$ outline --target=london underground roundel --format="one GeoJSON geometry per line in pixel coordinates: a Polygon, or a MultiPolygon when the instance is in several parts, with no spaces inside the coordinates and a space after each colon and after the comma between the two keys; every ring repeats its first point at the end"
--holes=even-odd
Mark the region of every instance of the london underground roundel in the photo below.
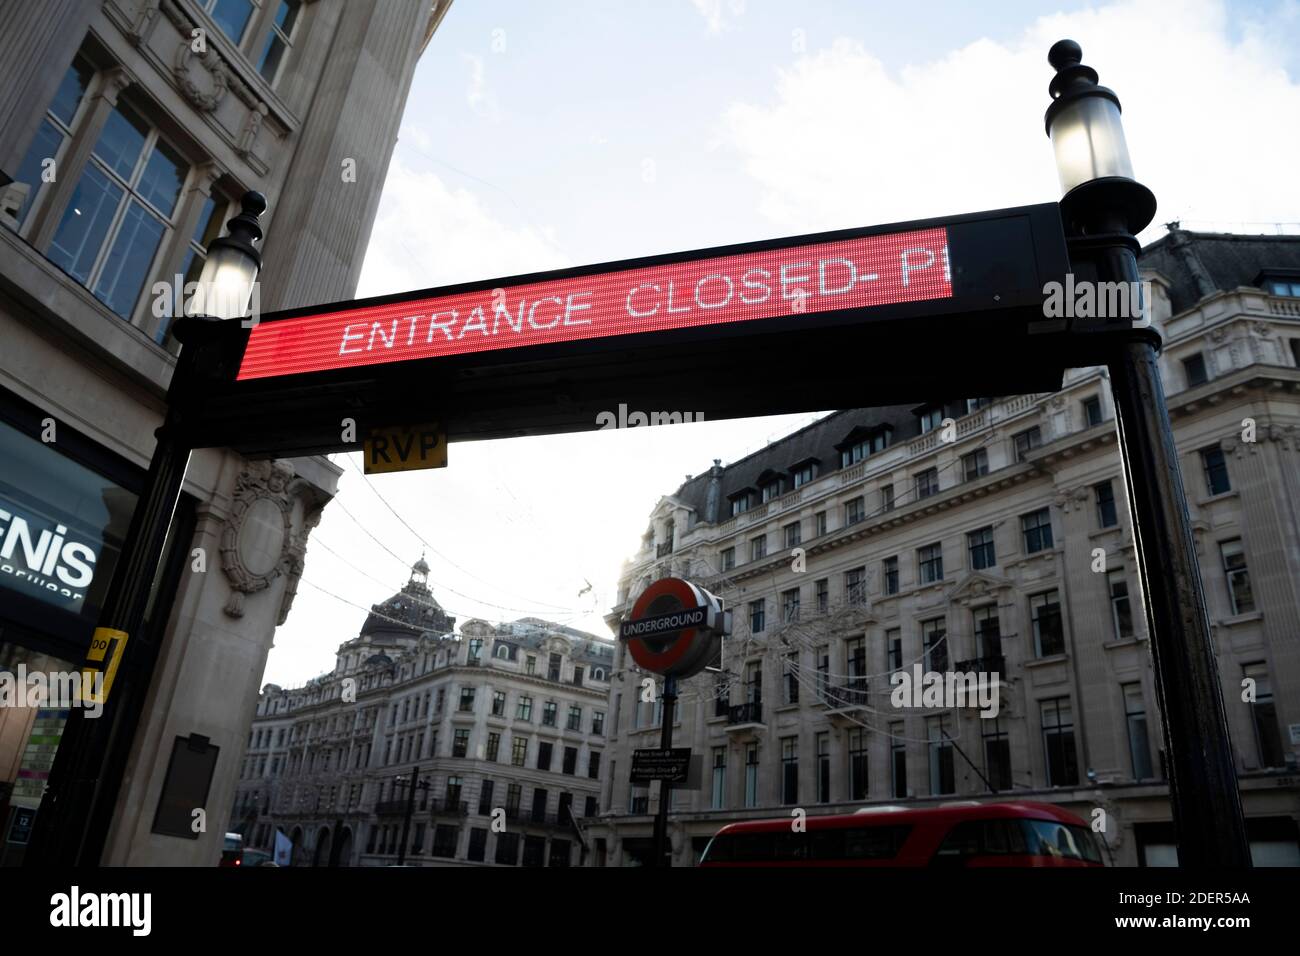
{"type": "Polygon", "coordinates": [[[635,662],[644,669],[666,676],[687,677],[701,671],[716,654],[724,619],[720,601],[712,594],[684,579],[668,577],[654,582],[637,599],[628,618],[620,626],[620,637],[627,640],[629,650],[635,662]]]}

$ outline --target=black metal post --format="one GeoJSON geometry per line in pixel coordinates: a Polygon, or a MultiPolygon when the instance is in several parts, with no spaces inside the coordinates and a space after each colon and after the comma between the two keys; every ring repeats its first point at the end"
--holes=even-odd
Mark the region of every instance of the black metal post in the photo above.
{"type": "Polygon", "coordinates": [[[403,824],[398,857],[398,866],[404,865],[406,854],[410,825],[414,810],[415,794],[419,784],[419,772],[420,768],[417,766],[413,768],[411,778],[406,783],[408,790],[407,805],[404,814],[403,824]]]}
{"type": "Polygon", "coordinates": [[[1178,859],[1182,868],[1250,867],[1251,858],[1223,700],[1219,667],[1212,643],[1202,582],[1177,454],[1156,359],[1156,348],[1144,335],[1118,347],[1108,365],[1117,414],[1123,467],[1155,675],[1157,698],[1163,718],[1173,816],[1178,837],[1178,859]]]}
{"type": "MultiPolygon", "coordinates": [[[[666,780],[660,780],[659,801],[654,826],[652,867],[671,866],[671,861],[666,861],[665,856],[668,850],[667,837],[667,823],[668,811],[671,799],[671,784],[666,780]]],[[[664,678],[661,741],[661,748],[666,751],[672,748],[673,738],[673,726],[677,696],[677,678],[672,675],[664,678]]]]}
{"type": "MultiPolygon", "coordinates": [[[[33,866],[98,865],[107,833],[94,822],[106,820],[118,790],[102,778],[106,754],[112,749],[115,734],[133,732],[135,720],[123,718],[138,709],[150,675],[125,681],[115,694],[109,684],[110,662],[117,655],[116,670],[121,675],[150,653],[142,644],[142,629],[191,453],[190,422],[208,383],[232,377],[239,357],[232,353],[231,322],[209,316],[180,316],[174,325],[182,345],[167,393],[167,412],[159,430],[149,468],[103,602],[82,673],[105,672],[101,716],[89,721],[83,708],[71,707],[37,816],[25,862],[33,866]]],[[[263,237],[257,218],[267,209],[264,196],[252,191],[242,196],[241,213],[228,222],[228,234],[209,244],[209,258],[225,247],[247,256],[252,264],[251,283],[262,260],[254,244],[263,237]]]]}

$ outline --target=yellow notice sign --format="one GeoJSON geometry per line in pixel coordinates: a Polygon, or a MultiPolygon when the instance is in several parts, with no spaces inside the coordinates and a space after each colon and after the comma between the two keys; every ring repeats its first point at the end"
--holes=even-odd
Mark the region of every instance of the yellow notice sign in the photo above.
{"type": "Polygon", "coordinates": [[[447,467],[447,446],[445,433],[440,423],[372,429],[364,444],[364,473],[369,474],[447,467]]]}
{"type": "Polygon", "coordinates": [[[82,700],[87,703],[103,703],[107,701],[128,637],[125,631],[106,628],[95,628],[82,675],[82,700]]]}

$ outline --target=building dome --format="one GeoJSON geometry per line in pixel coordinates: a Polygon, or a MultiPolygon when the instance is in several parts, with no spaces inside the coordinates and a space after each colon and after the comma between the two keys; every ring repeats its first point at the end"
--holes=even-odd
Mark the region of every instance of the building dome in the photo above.
{"type": "Polygon", "coordinates": [[[363,637],[386,634],[397,636],[419,636],[425,632],[448,633],[454,630],[455,618],[447,614],[436,601],[427,583],[428,566],[423,557],[412,566],[410,579],[402,589],[385,601],[374,605],[361,631],[363,637]]]}

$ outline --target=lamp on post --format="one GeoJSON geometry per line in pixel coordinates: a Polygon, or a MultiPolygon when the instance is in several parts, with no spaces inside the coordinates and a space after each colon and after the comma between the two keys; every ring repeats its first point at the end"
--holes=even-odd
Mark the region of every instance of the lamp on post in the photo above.
{"type": "Polygon", "coordinates": [[[1082,64],[1081,46],[1068,39],[1054,43],[1047,57],[1057,72],[1048,87],[1052,101],[1045,114],[1046,131],[1053,145],[1063,194],[1060,204],[1075,282],[1123,283],[1130,294],[1117,298],[1137,305],[1092,325],[1080,324],[1080,335],[1104,333],[1111,390],[1114,398],[1126,490],[1169,765],[1170,798],[1178,839],[1179,864],[1184,867],[1249,867],[1250,856],[1220,682],[1178,456],[1157,363],[1161,337],[1146,319],[1137,262],[1140,245],[1135,236],[1153,220],[1157,204],[1152,192],[1133,178],[1117,94],[1099,85],[1096,70],[1082,64]]]}
{"type": "Polygon", "coordinates": [[[254,296],[262,257],[254,244],[263,237],[257,220],[268,204],[259,192],[244,193],[241,212],[228,223],[228,235],[212,241],[200,278],[201,303],[206,314],[180,317],[175,330],[182,345],[167,393],[167,405],[146,476],[104,598],[83,668],[83,681],[104,705],[103,719],[86,720],[84,708],[71,708],[33,830],[26,861],[33,866],[98,866],[117,794],[114,786],[103,786],[104,780],[120,779],[129,748],[115,735],[132,730],[141,711],[157,649],[144,646],[140,633],[191,453],[191,413],[204,392],[203,384],[228,371],[231,320],[244,317],[254,296]],[[102,678],[101,690],[94,690],[94,681],[102,678]]]}

